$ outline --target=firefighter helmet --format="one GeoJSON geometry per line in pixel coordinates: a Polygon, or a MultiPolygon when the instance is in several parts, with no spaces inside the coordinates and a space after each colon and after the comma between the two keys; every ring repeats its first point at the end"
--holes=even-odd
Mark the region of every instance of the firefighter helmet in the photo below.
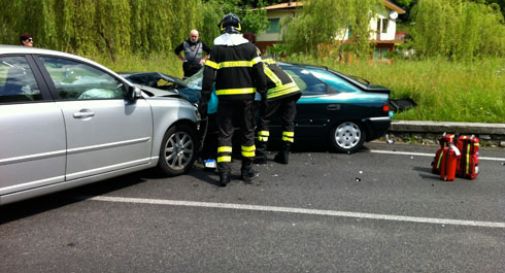
{"type": "Polygon", "coordinates": [[[230,33],[240,33],[241,30],[240,19],[238,16],[232,13],[228,13],[223,17],[218,26],[220,27],[221,32],[230,33]]]}

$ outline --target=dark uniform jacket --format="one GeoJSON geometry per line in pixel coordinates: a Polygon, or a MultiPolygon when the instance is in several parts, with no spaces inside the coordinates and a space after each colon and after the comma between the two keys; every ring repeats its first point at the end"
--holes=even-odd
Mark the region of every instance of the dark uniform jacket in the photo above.
{"type": "Polygon", "coordinates": [[[256,54],[256,47],[251,43],[242,37],[241,34],[224,34],[215,39],[214,46],[211,50],[210,57],[205,63],[204,76],[202,86],[202,96],[209,99],[214,79],[216,84],[216,94],[220,100],[254,100],[255,91],[263,95],[266,93],[266,80],[263,71],[263,64],[260,57],[256,54]]]}
{"type": "Polygon", "coordinates": [[[278,66],[274,60],[270,58],[263,59],[264,66],[264,70],[267,80],[267,99],[270,101],[276,100],[295,95],[302,94],[299,88],[291,77],[278,66]]]}

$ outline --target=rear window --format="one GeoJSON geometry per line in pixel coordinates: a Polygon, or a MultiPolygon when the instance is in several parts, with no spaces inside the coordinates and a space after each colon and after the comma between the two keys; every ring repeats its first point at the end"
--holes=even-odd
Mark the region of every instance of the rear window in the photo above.
{"type": "Polygon", "coordinates": [[[316,95],[320,95],[328,93],[340,92],[346,93],[359,92],[360,89],[345,79],[327,70],[313,67],[289,66],[282,66],[283,70],[293,78],[302,91],[305,96],[316,95]]]}
{"type": "Polygon", "coordinates": [[[346,80],[326,70],[318,69],[310,69],[311,73],[316,77],[327,84],[333,89],[338,92],[345,92],[347,93],[352,92],[356,92],[360,91],[360,89],[352,84],[350,83],[346,80]]]}
{"type": "Polygon", "coordinates": [[[284,67],[283,69],[287,74],[291,76],[305,96],[318,95],[322,95],[328,93],[328,88],[327,84],[313,75],[312,72],[306,69],[302,69],[294,67],[290,67],[288,68],[284,67]]]}

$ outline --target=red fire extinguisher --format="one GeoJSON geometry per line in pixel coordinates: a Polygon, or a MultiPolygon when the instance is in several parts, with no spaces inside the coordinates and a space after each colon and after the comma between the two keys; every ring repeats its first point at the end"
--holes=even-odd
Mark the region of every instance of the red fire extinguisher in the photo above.
{"type": "Polygon", "coordinates": [[[448,146],[443,148],[444,155],[442,159],[440,171],[440,178],[445,181],[454,181],[459,161],[461,157],[461,153],[457,147],[454,143],[450,143],[448,146]]]}
{"type": "Polygon", "coordinates": [[[473,135],[471,136],[460,136],[457,141],[457,146],[460,151],[462,155],[460,161],[458,165],[457,173],[458,177],[464,178],[468,178],[472,180],[478,177],[479,171],[479,143],[479,139],[473,135]]]}
{"type": "Polygon", "coordinates": [[[440,139],[439,137],[439,141],[440,147],[436,152],[436,154],[433,162],[431,163],[432,167],[432,173],[436,174],[440,174],[442,166],[442,164],[447,154],[447,149],[445,150],[443,149],[449,146],[449,144],[454,143],[455,135],[453,134],[448,134],[444,133],[440,139]]]}

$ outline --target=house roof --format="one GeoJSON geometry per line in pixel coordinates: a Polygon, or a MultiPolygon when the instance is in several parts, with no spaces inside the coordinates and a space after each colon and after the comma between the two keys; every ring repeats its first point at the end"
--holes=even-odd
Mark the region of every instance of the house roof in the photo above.
{"type": "Polygon", "coordinates": [[[399,14],[405,14],[406,12],[405,10],[396,5],[390,1],[386,0],[383,0],[385,6],[390,9],[395,11],[399,14]]]}
{"type": "MultiPolygon", "coordinates": [[[[263,9],[270,10],[275,10],[292,9],[303,6],[303,2],[301,1],[289,1],[289,2],[272,5],[266,7],[263,9]]],[[[399,14],[403,14],[407,12],[393,3],[387,0],[383,0],[385,6],[390,9],[395,11],[399,14]]]]}
{"type": "Polygon", "coordinates": [[[288,1],[290,2],[271,5],[266,7],[263,9],[270,10],[288,9],[292,9],[294,8],[303,6],[303,2],[292,1],[288,1]]]}

